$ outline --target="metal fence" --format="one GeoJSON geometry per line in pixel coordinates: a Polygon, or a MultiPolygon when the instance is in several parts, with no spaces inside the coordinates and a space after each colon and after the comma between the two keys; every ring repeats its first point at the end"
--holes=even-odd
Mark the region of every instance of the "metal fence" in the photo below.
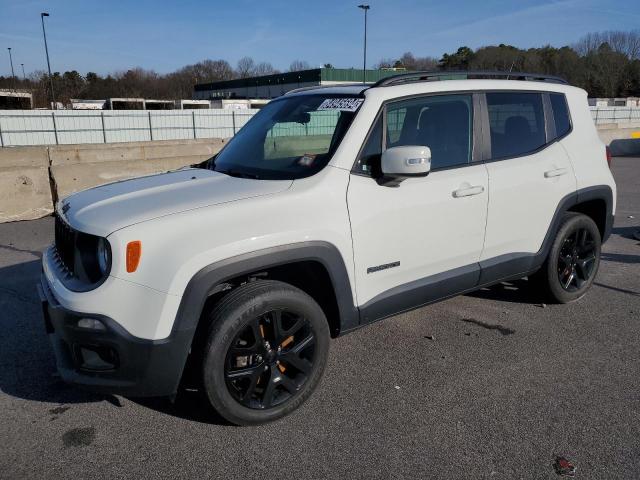
{"type": "Polygon", "coordinates": [[[252,109],[240,110],[207,109],[202,110],[151,111],[129,110],[114,111],[32,110],[12,110],[0,111],[0,146],[46,145],[67,144],[105,143],[160,140],[194,139],[201,138],[230,138],[259,110],[252,109]]]}
{"type": "MultiPolygon", "coordinates": [[[[230,138],[259,110],[254,109],[240,110],[209,109],[203,110],[148,111],[132,110],[111,111],[35,110],[0,110],[0,146],[44,145],[100,143],[208,138],[230,138]]],[[[313,115],[309,124],[283,125],[271,132],[271,136],[332,133],[335,126],[336,116],[334,112],[323,115],[313,115]]],[[[626,124],[640,122],[640,107],[590,107],[593,120],[598,125],[610,123],[626,124]]]]}
{"type": "Polygon", "coordinates": [[[640,122],[640,107],[623,107],[590,107],[591,111],[592,117],[596,125],[609,124],[616,123],[622,126],[626,123],[636,122],[640,122]]]}

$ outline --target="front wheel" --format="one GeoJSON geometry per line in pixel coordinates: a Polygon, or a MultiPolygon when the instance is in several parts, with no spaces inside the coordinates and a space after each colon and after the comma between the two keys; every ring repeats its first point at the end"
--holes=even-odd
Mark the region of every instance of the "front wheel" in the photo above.
{"type": "Polygon", "coordinates": [[[567,303],[578,299],[584,295],[593,283],[599,267],[601,248],[601,237],[598,228],[593,220],[585,215],[576,213],[567,213],[559,228],[547,258],[541,269],[531,279],[540,286],[552,302],[561,303],[567,303]]]}
{"type": "Polygon", "coordinates": [[[241,425],[255,425],[275,420],[295,410],[309,397],[320,381],[327,360],[329,345],[329,329],[325,315],[317,303],[303,291],[283,282],[259,280],[241,286],[226,295],[213,309],[210,315],[210,327],[202,365],[204,389],[211,404],[217,412],[230,422],[241,425]]]}

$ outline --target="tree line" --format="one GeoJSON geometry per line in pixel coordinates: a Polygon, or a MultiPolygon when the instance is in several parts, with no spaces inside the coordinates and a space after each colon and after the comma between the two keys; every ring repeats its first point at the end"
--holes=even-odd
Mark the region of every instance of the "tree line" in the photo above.
{"type": "Polygon", "coordinates": [[[527,72],[561,76],[571,84],[585,89],[591,97],[617,97],[640,96],[640,29],[628,32],[610,31],[587,34],[572,46],[557,47],[547,46],[536,48],[522,49],[509,45],[488,46],[473,50],[465,45],[452,53],[446,53],[439,59],[431,57],[417,57],[409,52],[396,59],[384,59],[377,64],[377,68],[393,67],[411,70],[490,70],[527,72]]]}
{"type": "MultiPolygon", "coordinates": [[[[188,99],[192,97],[194,84],[281,73],[268,62],[257,62],[248,56],[238,60],[235,68],[227,61],[222,59],[214,60],[209,59],[190,65],[185,66],[176,71],[166,74],[160,74],[152,70],[147,70],[139,67],[102,76],[94,72],[89,72],[83,75],[76,70],[52,73],[53,86],[56,101],[67,105],[70,99],[142,98],[153,99],[188,99]]],[[[48,107],[50,100],[50,86],[49,77],[46,71],[35,71],[25,78],[0,77],[0,89],[26,89],[32,91],[34,108],[48,107]]],[[[291,71],[311,68],[307,62],[295,59],[290,66],[291,71]]]]}
{"type": "MultiPolygon", "coordinates": [[[[416,56],[409,51],[396,59],[382,59],[374,68],[396,68],[410,70],[493,70],[530,72],[562,76],[572,84],[585,89],[591,97],[615,97],[640,96],[640,30],[626,32],[612,31],[587,34],[572,46],[559,47],[546,46],[538,48],[521,49],[510,45],[485,46],[474,50],[466,46],[459,47],[455,52],[443,54],[441,58],[416,56]]],[[[101,99],[112,97],[135,97],[165,99],[191,98],[194,84],[280,73],[269,62],[256,62],[250,57],[244,57],[237,62],[235,69],[226,59],[206,60],[186,66],[167,74],[160,74],[152,70],[136,68],[103,76],[91,71],[82,76],[78,71],[55,72],[52,76],[57,101],[68,103],[70,98],[101,99]]],[[[34,96],[34,107],[47,107],[50,93],[48,75],[43,71],[35,71],[26,79],[6,77],[0,77],[0,88],[30,89],[34,96]]],[[[289,67],[290,71],[303,70],[311,67],[306,61],[295,60],[289,67]]],[[[329,64],[325,64],[324,68],[334,68],[329,64]]]]}

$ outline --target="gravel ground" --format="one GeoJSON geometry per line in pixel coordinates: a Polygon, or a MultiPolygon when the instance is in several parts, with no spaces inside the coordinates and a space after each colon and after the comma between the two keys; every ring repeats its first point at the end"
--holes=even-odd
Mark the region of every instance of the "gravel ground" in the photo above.
{"type": "Polygon", "coordinates": [[[230,427],[211,415],[197,393],[183,392],[174,405],[162,400],[139,400],[89,394],[63,384],[55,374],[54,361],[43,328],[35,285],[40,271],[39,256],[52,239],[52,218],[0,226],[0,478],[284,478],[536,478],[557,478],[552,466],[556,456],[565,456],[577,466],[576,479],[627,479],[640,477],[640,242],[632,236],[640,227],[640,158],[615,158],[613,166],[619,189],[615,231],[604,249],[603,260],[595,286],[585,298],[568,306],[543,305],[530,293],[524,280],[479,291],[389,319],[334,341],[325,378],[313,397],[296,413],[275,423],[255,428],[230,427]]]}

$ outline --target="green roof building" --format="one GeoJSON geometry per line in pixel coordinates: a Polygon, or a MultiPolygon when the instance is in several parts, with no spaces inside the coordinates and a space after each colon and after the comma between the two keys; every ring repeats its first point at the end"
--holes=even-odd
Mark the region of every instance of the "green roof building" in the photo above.
{"type": "MultiPolygon", "coordinates": [[[[213,82],[194,86],[194,99],[210,100],[215,99],[269,99],[278,97],[291,90],[306,87],[363,83],[363,73],[361,69],[350,69],[318,68],[313,69],[247,78],[213,82]]],[[[385,77],[399,73],[393,70],[366,70],[366,83],[373,83],[385,77]]]]}

